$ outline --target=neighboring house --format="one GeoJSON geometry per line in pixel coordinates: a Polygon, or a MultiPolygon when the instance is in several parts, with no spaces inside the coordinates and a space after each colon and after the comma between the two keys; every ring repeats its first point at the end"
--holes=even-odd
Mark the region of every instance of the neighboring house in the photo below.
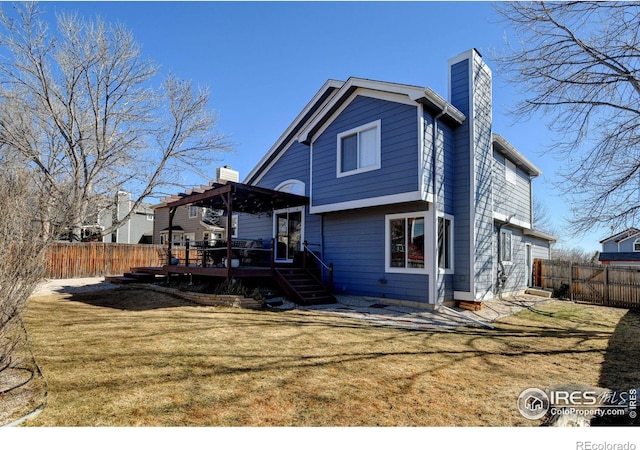
{"type": "MultiPolygon", "coordinates": [[[[141,203],[134,211],[131,215],[117,230],[110,234],[103,236],[102,242],[124,243],[131,244],[146,243],[150,244],[152,240],[152,236],[154,220],[154,213],[150,204],[145,203],[141,203]]],[[[99,213],[97,222],[99,227],[104,230],[112,226],[114,222],[114,215],[117,220],[122,220],[131,210],[135,202],[131,198],[131,194],[120,190],[116,195],[116,202],[114,206],[104,210],[99,213]]]]}
{"type": "MultiPolygon", "coordinates": [[[[207,241],[212,242],[218,239],[226,238],[226,219],[223,215],[223,211],[218,211],[192,205],[185,205],[177,209],[173,221],[173,229],[172,234],[173,246],[184,246],[187,239],[191,242],[207,241]]],[[[153,232],[153,244],[168,244],[169,230],[169,209],[165,202],[153,206],[155,217],[153,232]]],[[[227,181],[239,181],[239,173],[227,165],[216,169],[216,183],[223,183],[227,181]]],[[[231,236],[236,238],[237,220],[237,215],[232,218],[232,227],[231,236]]]]}
{"type": "Polygon", "coordinates": [[[601,252],[598,260],[604,264],[617,265],[640,265],[640,229],[632,227],[600,241],[602,248],[601,252]]]}
{"type": "Polygon", "coordinates": [[[276,260],[281,263],[293,262],[304,241],[323,261],[333,263],[335,292],[378,298],[423,307],[451,301],[480,302],[502,292],[522,291],[531,284],[533,258],[548,258],[553,237],[535,230],[532,221],[532,182],[541,172],[502,137],[492,133],[492,73],[475,49],[449,60],[449,101],[425,87],[355,78],[344,81],[328,80],[243,182],[252,185],[309,196],[310,207],[291,208],[266,215],[240,215],[237,232],[243,237],[276,239],[276,260]]]}

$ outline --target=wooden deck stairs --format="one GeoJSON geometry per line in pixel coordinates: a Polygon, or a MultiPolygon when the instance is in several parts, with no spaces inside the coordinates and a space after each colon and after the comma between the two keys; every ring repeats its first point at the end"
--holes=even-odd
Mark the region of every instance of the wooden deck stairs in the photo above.
{"type": "Polygon", "coordinates": [[[336,299],[326,287],[314,276],[309,272],[301,268],[276,268],[274,275],[275,280],[291,299],[296,303],[304,306],[336,303],[336,299]]]}
{"type": "Polygon", "coordinates": [[[163,280],[165,277],[159,277],[154,273],[150,271],[144,271],[144,269],[136,270],[139,268],[132,268],[131,272],[124,273],[124,275],[120,276],[105,276],[105,280],[114,283],[119,284],[142,283],[151,283],[163,280]]]}

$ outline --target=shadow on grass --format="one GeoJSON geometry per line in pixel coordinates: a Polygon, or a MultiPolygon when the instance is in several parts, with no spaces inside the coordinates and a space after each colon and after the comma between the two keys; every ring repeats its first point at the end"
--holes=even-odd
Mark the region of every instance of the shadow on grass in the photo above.
{"type": "Polygon", "coordinates": [[[73,302],[78,302],[93,306],[99,307],[110,308],[125,311],[146,311],[159,309],[194,306],[200,306],[176,295],[166,294],[159,294],[155,291],[140,289],[121,288],[106,291],[84,292],[69,293],[65,295],[66,299],[73,302]]]}
{"type": "MultiPolygon", "coordinates": [[[[602,365],[599,382],[600,386],[619,392],[627,392],[633,388],[640,389],[640,309],[630,309],[622,318],[617,325],[615,331],[610,337],[602,365]]],[[[640,419],[636,417],[632,424],[627,416],[620,418],[597,418],[592,421],[592,425],[640,425],[640,419]]]]}

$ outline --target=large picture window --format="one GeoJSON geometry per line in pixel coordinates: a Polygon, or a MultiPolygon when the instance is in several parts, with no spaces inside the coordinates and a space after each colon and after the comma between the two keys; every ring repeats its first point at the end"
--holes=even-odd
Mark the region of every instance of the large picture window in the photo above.
{"type": "Polygon", "coordinates": [[[391,216],[387,216],[387,233],[386,240],[388,248],[387,254],[388,256],[387,268],[393,271],[414,270],[423,270],[425,266],[425,219],[424,215],[416,215],[391,216]]]}
{"type": "Polygon", "coordinates": [[[376,121],[348,131],[339,134],[337,145],[338,149],[337,160],[337,176],[340,177],[373,170],[380,168],[380,120],[376,121]]]}

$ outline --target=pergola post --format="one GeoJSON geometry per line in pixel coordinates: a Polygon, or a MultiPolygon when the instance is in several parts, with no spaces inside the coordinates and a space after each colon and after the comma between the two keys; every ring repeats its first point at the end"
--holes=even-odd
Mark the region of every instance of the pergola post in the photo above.
{"type": "Polygon", "coordinates": [[[227,209],[227,225],[226,229],[227,237],[227,282],[230,283],[231,281],[232,257],[232,241],[233,209],[233,189],[230,189],[227,195],[226,203],[227,209]]]}
{"type": "Polygon", "coordinates": [[[172,260],[172,249],[173,235],[172,231],[173,227],[173,221],[177,208],[178,207],[170,207],[169,212],[169,219],[168,242],[168,249],[167,264],[171,266],[172,260]]]}

